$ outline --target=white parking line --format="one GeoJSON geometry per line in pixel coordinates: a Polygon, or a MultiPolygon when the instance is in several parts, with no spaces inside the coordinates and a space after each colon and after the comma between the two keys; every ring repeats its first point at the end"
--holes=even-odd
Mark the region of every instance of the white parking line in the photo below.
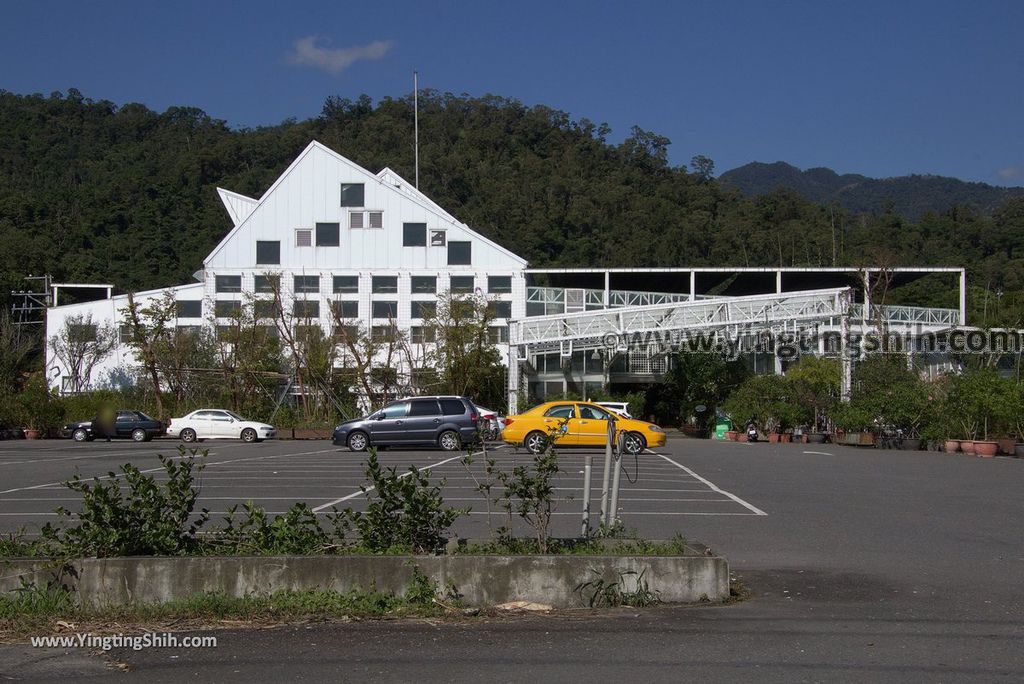
{"type": "Polygon", "coordinates": [[[707,480],[685,466],[662,454],[647,450],[647,452],[658,456],[686,472],[691,476],[704,484],[714,491],[719,493],[731,499],[751,511],[756,515],[763,516],[767,516],[767,513],[736,496],[726,491],[721,489],[713,483],[707,480]]]}

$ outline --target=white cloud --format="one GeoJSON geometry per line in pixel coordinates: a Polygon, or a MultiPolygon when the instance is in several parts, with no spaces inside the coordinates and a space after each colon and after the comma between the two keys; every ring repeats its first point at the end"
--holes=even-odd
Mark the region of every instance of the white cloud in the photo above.
{"type": "Polygon", "coordinates": [[[1021,167],[1013,166],[1009,166],[998,170],[996,174],[999,179],[1003,181],[1009,181],[1021,178],[1023,174],[1021,167]]]}
{"type": "Polygon", "coordinates": [[[314,36],[307,36],[296,40],[292,51],[287,56],[287,60],[290,64],[302,66],[309,66],[324,70],[332,74],[339,74],[358,60],[374,60],[383,58],[390,50],[393,45],[393,41],[375,41],[366,45],[334,49],[320,45],[320,39],[314,36]]]}

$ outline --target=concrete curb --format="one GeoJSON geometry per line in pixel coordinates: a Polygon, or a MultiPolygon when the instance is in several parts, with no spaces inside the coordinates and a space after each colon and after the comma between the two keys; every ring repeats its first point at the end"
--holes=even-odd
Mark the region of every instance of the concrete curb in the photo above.
{"type": "MultiPolygon", "coordinates": [[[[705,600],[718,601],[729,596],[729,568],[725,558],[712,556],[595,556],[567,555],[502,556],[451,555],[445,556],[377,556],[169,557],[91,558],[71,561],[78,578],[66,575],[60,579],[77,593],[81,604],[96,608],[141,603],[160,603],[208,592],[219,592],[235,597],[285,590],[325,589],[340,592],[363,589],[403,595],[416,567],[443,590],[452,584],[468,606],[487,606],[513,601],[530,601],[562,608],[586,606],[586,597],[575,587],[600,578],[606,583],[617,583],[622,592],[635,592],[641,571],[649,590],[668,603],[691,603],[705,600]]],[[[21,587],[21,576],[43,587],[58,574],[41,559],[12,559],[0,561],[0,591],[7,592],[21,587]]]]}

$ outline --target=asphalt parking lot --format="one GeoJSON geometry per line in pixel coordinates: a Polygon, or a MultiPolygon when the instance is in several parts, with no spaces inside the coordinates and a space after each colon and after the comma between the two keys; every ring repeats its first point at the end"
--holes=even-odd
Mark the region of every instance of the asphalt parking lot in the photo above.
{"type": "MultiPolygon", "coordinates": [[[[663,449],[624,461],[620,514],[625,526],[649,538],[667,538],[678,531],[728,557],[732,571],[753,592],[750,600],[732,606],[674,607],[453,624],[376,622],[298,627],[257,633],[223,632],[217,650],[169,653],[156,650],[119,654],[147,681],[177,681],[194,673],[225,681],[250,681],[254,671],[266,678],[319,681],[358,677],[395,681],[545,681],[635,679],[669,682],[688,676],[714,681],[1024,681],[1024,460],[838,447],[830,445],[743,444],[674,439],[663,449]]],[[[319,441],[252,444],[210,441],[200,503],[216,513],[246,498],[277,512],[298,499],[325,513],[331,506],[363,505],[361,457],[319,441]]],[[[45,441],[0,443],[0,524],[5,530],[38,528],[55,506],[75,503],[58,482],[75,473],[100,475],[129,460],[146,470],[158,467],[156,453],[175,453],[174,442],[77,444],[45,441]]],[[[460,457],[441,451],[382,451],[385,465],[430,467],[434,478],[446,478],[445,497],[452,506],[472,506],[474,513],[458,523],[461,536],[480,537],[488,531],[486,507],[460,457]]],[[[582,466],[587,451],[564,451],[560,456],[555,534],[576,534],[580,525],[582,466]]],[[[526,461],[529,456],[502,447],[493,453],[503,468],[526,461]]],[[[595,504],[599,494],[602,454],[593,450],[595,504]]],[[[483,457],[477,455],[472,470],[479,480],[483,457]]]]}

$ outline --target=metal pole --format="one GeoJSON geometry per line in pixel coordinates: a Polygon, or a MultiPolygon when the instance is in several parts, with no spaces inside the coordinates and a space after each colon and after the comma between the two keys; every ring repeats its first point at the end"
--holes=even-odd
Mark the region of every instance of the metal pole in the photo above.
{"type": "Polygon", "coordinates": [[[618,498],[620,485],[621,467],[621,458],[623,450],[624,435],[620,435],[614,459],[614,472],[612,489],[611,494],[610,513],[609,520],[607,527],[611,529],[619,522],[618,509],[618,498]]]}
{"type": "Polygon", "coordinates": [[[585,458],[584,480],[583,489],[583,513],[581,535],[583,537],[588,537],[590,530],[590,513],[591,491],[592,466],[593,456],[588,454],[585,458]]]}
{"type": "Polygon", "coordinates": [[[415,159],[415,186],[418,191],[419,188],[419,161],[418,138],[418,72],[414,70],[414,137],[415,159]]]}
{"type": "Polygon", "coordinates": [[[612,464],[612,458],[613,444],[615,437],[615,419],[607,420],[608,426],[608,433],[606,445],[603,476],[602,483],[601,508],[601,522],[607,526],[609,521],[608,504],[610,472],[612,464]]]}

